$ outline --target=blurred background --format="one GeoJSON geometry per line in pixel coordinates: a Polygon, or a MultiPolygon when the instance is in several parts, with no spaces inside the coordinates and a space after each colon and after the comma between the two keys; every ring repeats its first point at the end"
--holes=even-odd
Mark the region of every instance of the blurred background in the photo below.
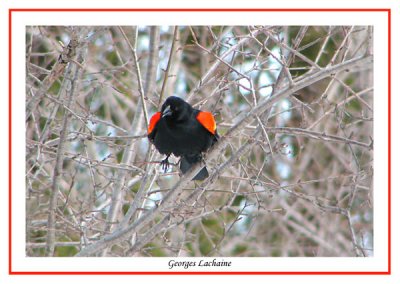
{"type": "MultiPolygon", "coordinates": [[[[326,67],[342,63],[372,53],[372,26],[182,26],[94,27],[28,26],[26,33],[26,256],[74,256],[84,247],[121,228],[123,223],[138,220],[144,212],[157,206],[165,194],[179,179],[179,168],[175,165],[165,174],[158,163],[164,158],[150,145],[146,136],[147,122],[169,95],[182,97],[198,109],[210,111],[216,116],[218,132],[222,136],[260,102],[267,100],[280,90],[326,67]],[[138,208],[129,219],[125,216],[134,203],[138,208]]],[[[95,256],[278,256],[373,256],[373,64],[365,64],[327,77],[302,89],[277,103],[242,128],[238,136],[230,137],[229,144],[217,158],[207,161],[209,172],[234,156],[234,162],[219,173],[218,178],[206,184],[200,197],[193,202],[185,202],[187,196],[199,189],[199,184],[192,182],[166,211],[154,217],[153,221],[131,237],[100,252],[95,256]],[[153,235],[150,230],[167,214],[174,217],[153,235]],[[243,145],[250,145],[243,154],[237,152],[243,145]]]]}

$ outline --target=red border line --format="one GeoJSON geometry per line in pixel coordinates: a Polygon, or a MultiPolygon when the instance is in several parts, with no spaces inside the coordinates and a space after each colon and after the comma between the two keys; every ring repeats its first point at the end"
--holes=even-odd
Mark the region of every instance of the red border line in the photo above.
{"type": "Polygon", "coordinates": [[[169,272],[160,271],[148,272],[124,271],[120,272],[114,271],[101,271],[97,272],[91,271],[64,272],[60,271],[54,271],[46,272],[34,271],[32,272],[13,272],[8,274],[13,275],[388,275],[388,272],[378,272],[371,271],[363,272],[345,272],[347,271],[342,272],[316,271],[317,272],[307,271],[301,271],[297,272],[293,271],[285,272],[278,272],[280,271],[272,272],[256,271],[252,272],[248,271],[227,271],[225,272],[221,271],[215,272],[211,271],[207,272],[196,271],[182,272],[175,271],[169,272]]]}
{"type": "Polygon", "coordinates": [[[15,12],[387,12],[391,9],[381,8],[334,8],[330,9],[318,8],[272,8],[242,8],[244,9],[236,8],[126,8],[112,8],[108,9],[100,8],[32,8],[11,8],[10,11],[15,12]]]}
{"type": "Polygon", "coordinates": [[[388,274],[391,274],[391,11],[389,8],[388,13],[388,274]]]}
{"type": "Polygon", "coordinates": [[[12,249],[11,251],[12,245],[12,224],[11,220],[12,212],[12,12],[10,9],[8,15],[9,16],[8,27],[8,39],[9,41],[8,46],[9,50],[8,71],[9,75],[8,76],[9,91],[8,96],[8,106],[9,110],[8,125],[8,130],[9,134],[8,141],[9,145],[8,146],[9,150],[8,165],[8,171],[9,185],[8,200],[9,204],[8,211],[9,233],[8,231],[9,245],[8,257],[9,259],[9,275],[12,271],[12,249]]]}
{"type": "Polygon", "coordinates": [[[391,9],[387,8],[335,8],[331,9],[315,8],[301,8],[297,9],[293,8],[230,8],[201,8],[197,9],[191,8],[129,8],[125,9],[81,8],[11,8],[8,13],[9,21],[8,19],[9,58],[8,67],[9,75],[8,79],[9,87],[8,101],[9,115],[8,132],[9,154],[8,159],[9,169],[8,173],[9,181],[9,195],[8,199],[9,205],[8,211],[9,233],[8,231],[9,245],[8,258],[9,262],[8,269],[9,275],[390,275],[391,273],[391,9]],[[123,271],[119,272],[113,271],[78,271],[74,272],[66,271],[12,271],[12,180],[12,12],[386,12],[388,15],[388,271],[322,271],[288,271],[284,272],[276,271],[256,271],[252,272],[246,271],[237,271],[199,272],[155,271],[151,272],[141,271],[123,271]]]}

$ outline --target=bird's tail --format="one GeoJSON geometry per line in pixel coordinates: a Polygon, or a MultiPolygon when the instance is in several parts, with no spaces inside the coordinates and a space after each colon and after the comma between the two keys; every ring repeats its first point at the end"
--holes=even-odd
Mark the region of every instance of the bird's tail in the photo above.
{"type": "MultiPolygon", "coordinates": [[[[184,175],[187,171],[189,171],[192,166],[198,162],[201,161],[201,155],[185,155],[184,157],[183,155],[180,161],[180,169],[184,175]]],[[[203,167],[200,171],[192,180],[202,180],[206,179],[209,175],[209,174],[206,167],[203,167]]]]}

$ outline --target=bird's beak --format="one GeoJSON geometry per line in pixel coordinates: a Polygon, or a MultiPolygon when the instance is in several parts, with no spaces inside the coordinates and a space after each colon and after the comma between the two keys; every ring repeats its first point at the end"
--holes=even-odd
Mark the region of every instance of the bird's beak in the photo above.
{"type": "Polygon", "coordinates": [[[162,113],[162,117],[168,116],[172,115],[172,111],[169,105],[164,109],[164,111],[162,113]]]}

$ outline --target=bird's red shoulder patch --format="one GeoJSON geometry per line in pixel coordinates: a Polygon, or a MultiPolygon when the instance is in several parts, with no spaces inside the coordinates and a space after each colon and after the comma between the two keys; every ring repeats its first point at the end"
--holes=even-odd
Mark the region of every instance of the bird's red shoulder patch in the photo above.
{"type": "Polygon", "coordinates": [[[148,132],[146,133],[150,134],[154,129],[158,121],[160,120],[161,116],[161,112],[157,112],[151,117],[148,127],[148,132]]]}
{"type": "Polygon", "coordinates": [[[206,112],[200,111],[197,116],[196,118],[210,133],[215,134],[216,130],[216,123],[214,117],[211,112],[206,112]]]}

